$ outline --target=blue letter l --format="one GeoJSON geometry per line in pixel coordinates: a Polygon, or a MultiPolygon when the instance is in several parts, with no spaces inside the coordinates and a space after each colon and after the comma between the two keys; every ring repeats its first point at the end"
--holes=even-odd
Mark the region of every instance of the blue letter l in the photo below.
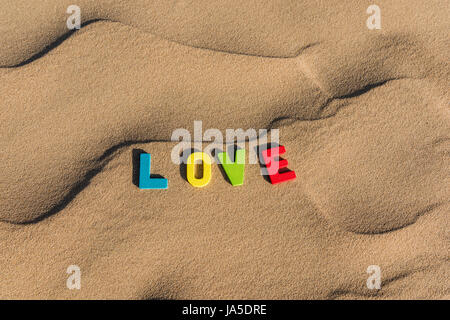
{"type": "Polygon", "coordinates": [[[163,178],[155,178],[151,179],[150,176],[151,159],[151,155],[147,153],[141,153],[140,156],[140,162],[139,185],[139,189],[168,189],[168,180],[163,178]]]}

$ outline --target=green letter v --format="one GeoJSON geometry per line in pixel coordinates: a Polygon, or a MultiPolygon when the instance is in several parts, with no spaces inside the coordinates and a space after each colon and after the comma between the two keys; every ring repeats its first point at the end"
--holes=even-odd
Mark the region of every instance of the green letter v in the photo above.
{"type": "Polygon", "coordinates": [[[245,158],[245,149],[238,149],[235,153],[235,162],[232,162],[227,153],[223,152],[218,154],[218,158],[220,163],[224,169],[230,181],[233,186],[238,186],[243,185],[244,180],[245,158]]]}

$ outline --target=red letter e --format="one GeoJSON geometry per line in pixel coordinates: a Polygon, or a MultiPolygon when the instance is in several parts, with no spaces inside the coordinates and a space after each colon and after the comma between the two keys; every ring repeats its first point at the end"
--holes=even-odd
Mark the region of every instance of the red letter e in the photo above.
{"type": "Polygon", "coordinates": [[[278,157],[286,152],[284,145],[278,147],[272,148],[262,151],[262,155],[269,175],[270,180],[272,184],[276,184],[287,181],[295,179],[296,177],[295,171],[287,170],[282,170],[280,173],[280,169],[285,169],[288,165],[288,161],[284,159],[278,157]]]}

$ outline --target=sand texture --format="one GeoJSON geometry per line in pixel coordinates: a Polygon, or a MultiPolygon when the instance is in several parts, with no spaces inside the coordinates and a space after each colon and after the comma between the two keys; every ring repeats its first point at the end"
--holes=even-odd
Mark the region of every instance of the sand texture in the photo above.
{"type": "Polygon", "coordinates": [[[450,127],[449,4],[444,1],[381,1],[382,30],[369,30],[366,25],[368,1],[256,0],[176,0],[132,1],[0,0],[0,298],[5,299],[334,299],[449,299],[450,127]],[[273,186],[262,176],[260,165],[246,165],[244,186],[233,187],[217,164],[212,165],[212,180],[206,188],[194,188],[185,179],[185,167],[172,163],[172,132],[179,127],[193,132],[194,121],[202,120],[203,128],[232,129],[279,129],[280,143],[286,147],[289,167],[297,172],[297,180],[273,186]],[[136,184],[137,155],[143,151],[152,154],[152,171],[169,179],[169,190],[140,190],[136,184]],[[66,8],[74,3],[81,8],[83,25],[79,31],[68,31],[66,8]],[[68,265],[78,265],[82,272],[82,289],[70,291],[66,285],[68,265]],[[382,269],[382,290],[368,290],[366,268],[374,264],[382,269]]]}

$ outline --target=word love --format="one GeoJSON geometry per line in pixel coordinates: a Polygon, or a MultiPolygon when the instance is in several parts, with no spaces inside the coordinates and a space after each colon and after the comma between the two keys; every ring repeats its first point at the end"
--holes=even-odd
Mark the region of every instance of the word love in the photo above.
{"type": "MultiPolygon", "coordinates": [[[[295,171],[287,169],[288,165],[288,161],[279,157],[286,152],[284,145],[262,151],[261,154],[268,173],[271,184],[277,184],[295,179],[296,177],[295,171]]],[[[186,176],[189,183],[194,187],[200,188],[206,186],[210,182],[212,174],[211,169],[212,160],[208,154],[203,152],[195,152],[190,154],[187,160],[187,171],[186,176]]],[[[245,160],[245,149],[238,149],[235,153],[235,162],[231,160],[227,152],[222,152],[217,155],[220,164],[223,168],[232,186],[239,186],[244,184],[245,160]]],[[[139,185],[139,189],[168,189],[168,180],[163,178],[151,178],[151,155],[143,152],[140,156],[139,185]]]]}

